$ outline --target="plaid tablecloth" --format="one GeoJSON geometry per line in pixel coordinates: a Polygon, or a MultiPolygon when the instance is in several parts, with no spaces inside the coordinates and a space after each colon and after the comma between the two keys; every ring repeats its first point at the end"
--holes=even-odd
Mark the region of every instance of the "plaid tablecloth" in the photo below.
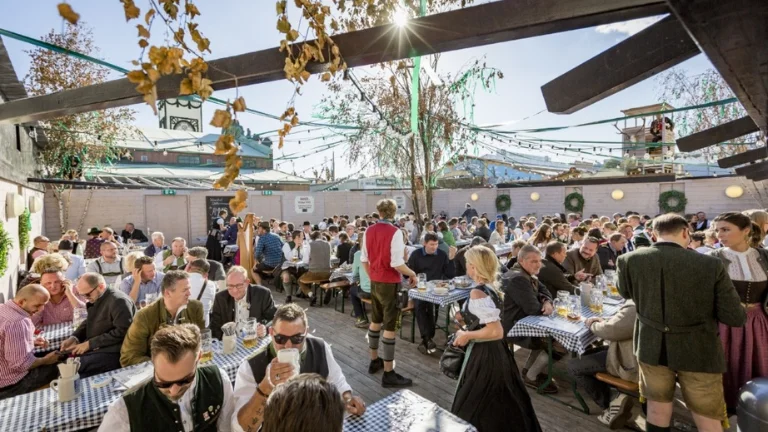
{"type": "Polygon", "coordinates": [[[409,294],[409,298],[429,302],[444,307],[458,301],[469,297],[471,289],[456,289],[452,290],[446,295],[435,295],[433,291],[429,289],[425,292],[421,292],[416,289],[410,289],[408,293],[409,294]]]}
{"type": "Polygon", "coordinates": [[[361,432],[382,431],[397,432],[414,431],[473,432],[477,429],[448,411],[441,408],[434,403],[408,390],[401,390],[386,397],[370,405],[362,416],[352,416],[345,419],[343,428],[344,432],[361,432]]]}
{"type": "Polygon", "coordinates": [[[35,349],[35,353],[40,353],[58,350],[60,347],[62,342],[73,334],[72,322],[66,322],[62,323],[44,326],[42,335],[48,342],[48,346],[44,348],[40,347],[35,349]]]}
{"type": "MultiPolygon", "coordinates": [[[[584,353],[588,347],[598,339],[584,324],[585,319],[598,316],[587,307],[582,306],[582,322],[574,323],[560,317],[552,318],[545,316],[529,316],[518,321],[508,333],[508,337],[544,337],[551,336],[568,350],[580,355],[584,353]]],[[[602,318],[612,317],[622,305],[614,305],[604,304],[602,318]]]]}
{"type": "Polygon", "coordinates": [[[508,254],[512,252],[512,248],[511,244],[506,244],[502,245],[493,246],[496,251],[496,255],[499,256],[503,256],[508,254]]]}
{"type": "MultiPolygon", "coordinates": [[[[91,384],[97,377],[111,376],[124,371],[138,368],[143,365],[136,365],[128,368],[121,369],[81,380],[80,384],[82,392],[78,399],[64,403],[58,402],[56,394],[50,389],[41,390],[0,401],[0,432],[15,432],[40,431],[55,432],[62,431],[66,432],[98,427],[111,404],[123,394],[114,389],[114,382],[99,388],[91,388],[91,384]]],[[[254,355],[269,344],[271,338],[265,337],[254,349],[246,349],[239,340],[235,353],[227,355],[221,354],[221,344],[215,344],[215,351],[212,363],[226,371],[232,381],[235,380],[237,369],[242,362],[254,355]]]]}
{"type": "MultiPolygon", "coordinates": [[[[283,270],[287,269],[291,267],[300,268],[304,268],[308,267],[308,264],[303,262],[303,261],[294,262],[290,261],[284,261],[282,265],[283,270]]],[[[331,260],[331,265],[333,266],[337,266],[340,262],[338,258],[332,255],[331,260]]]]}

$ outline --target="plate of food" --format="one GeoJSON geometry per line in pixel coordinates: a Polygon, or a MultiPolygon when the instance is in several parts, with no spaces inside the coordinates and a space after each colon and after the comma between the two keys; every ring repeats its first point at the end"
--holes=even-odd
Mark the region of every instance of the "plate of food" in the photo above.
{"type": "Polygon", "coordinates": [[[469,278],[462,276],[453,279],[452,282],[453,286],[457,289],[470,289],[472,286],[472,282],[469,278]]]}

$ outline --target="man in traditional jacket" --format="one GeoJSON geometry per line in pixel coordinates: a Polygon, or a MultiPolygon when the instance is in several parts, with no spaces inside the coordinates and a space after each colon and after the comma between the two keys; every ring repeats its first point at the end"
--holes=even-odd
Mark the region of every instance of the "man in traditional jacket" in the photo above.
{"type": "Polygon", "coordinates": [[[689,225],[683,217],[675,214],[665,214],[654,219],[653,230],[657,241],[652,247],[642,248],[618,258],[618,289],[622,296],[635,302],[637,309],[637,322],[634,329],[634,344],[639,364],[640,392],[648,401],[647,432],[669,431],[676,383],[680,383],[688,408],[692,411],[695,423],[700,431],[719,431],[726,414],[722,378],[726,368],[722,344],[718,336],[718,323],[740,327],[746,322],[746,312],[722,262],[716,258],[687,249],[690,240],[689,225]]]}

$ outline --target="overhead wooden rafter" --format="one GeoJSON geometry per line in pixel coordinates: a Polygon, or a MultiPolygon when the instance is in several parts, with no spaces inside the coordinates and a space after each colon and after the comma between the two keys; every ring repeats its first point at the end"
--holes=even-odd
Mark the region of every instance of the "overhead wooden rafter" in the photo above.
{"type": "Polygon", "coordinates": [[[763,171],[768,170],[768,161],[756,163],[737,168],[735,170],[737,174],[742,175],[749,177],[755,174],[763,171]]]}
{"type": "Polygon", "coordinates": [[[723,158],[718,160],[718,166],[721,168],[730,168],[756,161],[762,159],[768,158],[768,148],[764,147],[761,147],[754,149],[723,158]]]}
{"type": "Polygon", "coordinates": [[[671,9],[691,36],[697,43],[732,90],[754,122],[764,133],[768,133],[768,3],[764,0],[745,0],[733,1],[711,0],[668,0],[671,9]]]}
{"type": "Polygon", "coordinates": [[[700,52],[697,46],[674,16],[669,16],[585,62],[542,86],[542,93],[549,112],[563,114],[570,114],[633,85],[694,56],[700,52]]]}
{"type": "MultiPolygon", "coordinates": [[[[494,2],[414,19],[406,26],[387,25],[338,35],[334,37],[349,67],[363,66],[420,55],[444,52],[595,26],[620,21],[668,13],[664,0],[516,0],[494,2]]],[[[66,115],[142,103],[142,96],[126,78],[101,84],[8,103],[0,105],[0,123],[24,123],[66,115]]],[[[275,48],[210,61],[208,77],[215,91],[284,79],[284,55],[275,48]]],[[[158,100],[179,96],[180,76],[169,76],[161,79],[157,85],[158,100]]],[[[314,73],[324,71],[325,65],[309,63],[307,70],[314,73]]]]}
{"type": "Polygon", "coordinates": [[[710,146],[721,143],[755,132],[759,130],[754,121],[749,117],[742,117],[742,118],[724,123],[719,125],[681,138],[677,140],[677,146],[681,152],[686,152],[696,151],[710,146]]]}

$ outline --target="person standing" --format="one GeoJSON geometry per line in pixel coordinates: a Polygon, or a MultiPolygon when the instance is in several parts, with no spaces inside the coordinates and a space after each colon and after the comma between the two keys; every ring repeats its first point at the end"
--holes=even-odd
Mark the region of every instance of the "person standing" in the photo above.
{"type": "Polygon", "coordinates": [[[468,223],[472,221],[472,218],[477,217],[478,217],[478,213],[476,209],[472,208],[471,204],[467,203],[466,202],[465,210],[462,214],[461,217],[465,219],[468,223]]]}
{"type": "Polygon", "coordinates": [[[504,340],[505,336],[501,320],[504,294],[499,291],[499,261],[491,249],[484,246],[474,246],[466,253],[467,273],[478,286],[471,290],[470,297],[456,316],[460,323],[478,323],[473,328],[457,330],[453,344],[462,347],[472,344],[467,348],[467,357],[460,376],[453,402],[451,412],[475,426],[479,432],[491,432],[514,431],[536,432],[541,431],[530,397],[524,386],[513,354],[504,340]]]}
{"type": "Polygon", "coordinates": [[[224,233],[226,229],[225,221],[228,214],[227,210],[220,210],[217,218],[212,221],[208,234],[208,236],[205,247],[208,251],[208,255],[211,260],[220,261],[222,260],[222,247],[221,242],[224,237],[224,233]]]}
{"type": "Polygon", "coordinates": [[[368,335],[371,361],[368,372],[374,374],[383,368],[382,387],[407,387],[412,385],[412,380],[404,377],[394,371],[395,337],[396,324],[399,313],[397,306],[397,298],[403,276],[408,277],[411,287],[416,285],[416,274],[406,265],[404,260],[405,248],[404,238],[400,230],[390,222],[394,217],[397,209],[395,201],[391,199],[379,200],[376,208],[381,219],[367,229],[360,259],[362,265],[371,280],[372,312],[368,335]],[[383,344],[382,357],[378,356],[380,336],[383,344]],[[384,334],[380,335],[383,328],[384,334]]]}
{"type": "Polygon", "coordinates": [[[696,215],[696,221],[693,226],[695,232],[701,231],[705,231],[710,228],[710,221],[706,219],[706,214],[703,212],[698,212],[696,215]]]}
{"type": "Polygon", "coordinates": [[[722,262],[717,258],[686,249],[690,239],[688,222],[681,216],[667,213],[654,219],[653,228],[658,243],[618,258],[618,289],[623,298],[634,300],[638,319],[634,331],[634,345],[639,364],[640,392],[648,401],[647,432],[669,431],[676,381],[680,383],[688,408],[692,411],[695,423],[700,431],[722,431],[721,422],[725,420],[726,411],[723,390],[723,373],[727,371],[723,348],[718,336],[718,322],[730,326],[743,326],[747,318],[746,312],[722,262]],[[697,269],[691,273],[684,269],[697,269]]]}
{"type": "Polygon", "coordinates": [[[48,291],[40,285],[32,284],[24,287],[17,292],[13,300],[0,305],[0,340],[3,348],[0,352],[0,400],[33,391],[55,379],[58,374],[56,364],[58,360],[58,355],[55,351],[39,358],[34,355],[34,351],[37,346],[46,343],[42,340],[38,341],[34,338],[34,325],[30,316],[40,313],[44,308],[50,297],[48,291]]]}
{"type": "Polygon", "coordinates": [[[120,369],[120,351],[123,340],[132,322],[136,310],[133,301],[126,295],[120,291],[113,288],[108,288],[102,276],[96,273],[85,273],[77,283],[76,290],[80,296],[88,301],[87,305],[88,313],[87,319],[79,325],[70,338],[62,342],[60,351],[69,351],[80,358],[79,375],[83,378],[110,371],[120,369]]]}
{"type": "Polygon", "coordinates": [[[725,351],[727,370],[724,376],[725,399],[730,413],[735,413],[739,388],[754,378],[768,376],[768,316],[762,309],[768,290],[768,250],[759,247],[763,236],[761,227],[750,220],[749,216],[739,213],[732,212],[719,215],[713,221],[717,236],[723,248],[710,250],[709,255],[720,259],[736,289],[742,304],[746,306],[747,320],[744,326],[728,326],[720,324],[719,335],[725,351]]]}

